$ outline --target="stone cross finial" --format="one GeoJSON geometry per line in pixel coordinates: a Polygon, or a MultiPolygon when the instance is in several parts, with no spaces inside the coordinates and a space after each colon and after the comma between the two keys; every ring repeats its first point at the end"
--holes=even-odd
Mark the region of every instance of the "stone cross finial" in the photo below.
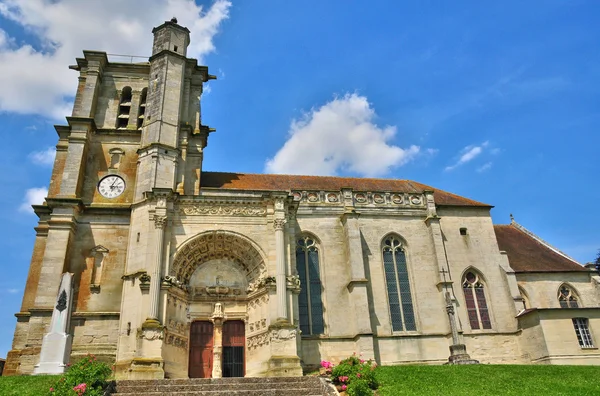
{"type": "Polygon", "coordinates": [[[511,223],[514,223],[515,221],[515,219],[512,213],[510,215],[511,223]]]}

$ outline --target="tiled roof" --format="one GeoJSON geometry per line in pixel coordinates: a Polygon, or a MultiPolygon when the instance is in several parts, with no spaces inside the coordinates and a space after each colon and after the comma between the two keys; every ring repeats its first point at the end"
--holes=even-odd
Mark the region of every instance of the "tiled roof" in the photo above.
{"type": "Polygon", "coordinates": [[[587,271],[587,269],[531,233],[526,230],[521,226],[515,223],[507,225],[494,225],[494,228],[500,250],[507,252],[509,263],[515,272],[558,272],[587,271]]]}
{"type": "Polygon", "coordinates": [[[437,205],[491,207],[490,205],[466,198],[413,181],[396,179],[356,178],[323,176],[310,176],[263,174],[251,174],[216,172],[202,172],[201,179],[201,187],[208,188],[233,189],[241,190],[282,191],[297,190],[338,191],[344,188],[351,188],[355,191],[365,192],[369,191],[419,193],[426,191],[434,191],[434,198],[437,205]]]}

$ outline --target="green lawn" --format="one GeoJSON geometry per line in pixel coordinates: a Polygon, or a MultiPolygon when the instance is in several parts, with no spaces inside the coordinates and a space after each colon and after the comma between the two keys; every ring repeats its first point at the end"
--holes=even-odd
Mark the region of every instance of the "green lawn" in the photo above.
{"type": "Polygon", "coordinates": [[[517,395],[521,396],[542,395],[548,396],[561,395],[600,395],[600,367],[590,366],[557,366],[535,365],[466,365],[464,366],[386,366],[378,368],[376,377],[380,383],[378,394],[382,396],[409,395],[475,395],[479,396],[488,395],[517,395]]]}
{"type": "Polygon", "coordinates": [[[5,396],[19,395],[20,396],[42,396],[48,394],[49,389],[53,382],[56,381],[59,376],[51,376],[41,375],[39,376],[8,376],[10,377],[0,376],[0,395],[5,396]]]}

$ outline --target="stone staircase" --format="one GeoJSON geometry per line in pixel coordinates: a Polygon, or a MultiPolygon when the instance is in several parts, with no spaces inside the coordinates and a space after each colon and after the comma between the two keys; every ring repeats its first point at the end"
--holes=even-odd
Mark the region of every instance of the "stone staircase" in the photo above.
{"type": "Polygon", "coordinates": [[[318,377],[270,377],[266,378],[232,378],[198,379],[173,379],[151,380],[120,380],[113,384],[112,394],[122,396],[142,395],[147,396],[167,395],[188,396],[196,395],[217,396],[227,395],[252,396],[329,396],[338,395],[337,391],[324,380],[318,377]]]}

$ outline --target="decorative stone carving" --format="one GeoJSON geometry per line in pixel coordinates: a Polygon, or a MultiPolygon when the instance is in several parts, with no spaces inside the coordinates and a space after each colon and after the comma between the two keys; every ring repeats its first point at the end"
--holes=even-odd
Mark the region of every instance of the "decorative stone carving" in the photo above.
{"type": "Polygon", "coordinates": [[[294,202],[295,201],[301,201],[302,197],[302,193],[300,192],[293,192],[292,194],[294,202]]]}
{"type": "Polygon", "coordinates": [[[221,258],[225,258],[233,261],[239,264],[247,279],[251,282],[260,277],[266,273],[266,267],[262,257],[258,250],[247,240],[236,235],[225,231],[212,231],[212,232],[201,234],[180,248],[173,261],[171,272],[178,279],[185,284],[189,283],[190,278],[198,267],[198,263],[208,262],[210,260],[221,258]]]}
{"type": "Polygon", "coordinates": [[[300,279],[298,275],[290,275],[286,277],[286,281],[287,287],[288,289],[292,289],[294,291],[298,291],[298,293],[301,289],[301,284],[300,279]]]}
{"type": "Polygon", "coordinates": [[[283,210],[285,207],[285,202],[283,198],[276,198],[274,202],[274,206],[275,210],[283,210]]]}
{"type": "Polygon", "coordinates": [[[62,292],[61,292],[57,302],[56,309],[60,312],[61,312],[66,309],[67,305],[67,295],[66,290],[63,289],[62,292]]]}
{"type": "Polygon", "coordinates": [[[167,275],[163,277],[163,283],[168,285],[177,287],[183,289],[185,289],[185,285],[174,276],[168,275],[167,275]]]}
{"type": "Polygon", "coordinates": [[[154,340],[162,340],[164,337],[164,331],[162,328],[156,327],[154,328],[145,328],[141,329],[138,333],[138,337],[141,338],[151,341],[154,340]]]}
{"type": "Polygon", "coordinates": [[[202,205],[185,205],[180,208],[180,212],[189,215],[213,215],[236,216],[246,217],[261,216],[265,216],[267,212],[265,207],[256,205],[257,206],[220,205],[204,204],[202,205]]]}
{"type": "Polygon", "coordinates": [[[317,202],[319,201],[319,197],[317,193],[312,192],[307,194],[307,200],[312,203],[317,202]]]}
{"type": "Polygon", "coordinates": [[[267,277],[265,276],[260,277],[260,278],[249,284],[247,291],[249,293],[256,291],[263,287],[271,285],[274,285],[276,282],[276,278],[272,276],[267,277]]]}
{"type": "Polygon", "coordinates": [[[167,221],[167,217],[165,216],[156,216],[154,217],[155,227],[157,228],[164,229],[165,226],[167,221]]]}
{"type": "Polygon", "coordinates": [[[403,202],[403,196],[398,194],[394,194],[392,197],[392,202],[395,204],[402,204],[403,202]]]}
{"type": "Polygon", "coordinates": [[[328,194],[327,195],[327,201],[329,202],[336,203],[340,201],[338,194],[330,193],[328,194]]]}
{"type": "Polygon", "coordinates": [[[422,202],[422,198],[420,196],[416,196],[414,195],[410,197],[410,200],[411,204],[416,205],[420,205],[422,202]]]}
{"type": "Polygon", "coordinates": [[[150,286],[150,283],[151,279],[150,275],[145,272],[139,276],[140,285],[139,283],[139,285],[141,290],[149,290],[150,286]]]}
{"type": "Polygon", "coordinates": [[[254,335],[247,337],[247,348],[250,349],[255,349],[269,344],[271,340],[271,336],[270,332],[266,331],[265,332],[254,335]]]}
{"type": "Polygon", "coordinates": [[[178,348],[182,348],[186,352],[188,348],[188,339],[174,334],[167,333],[165,342],[167,345],[171,345],[178,348]]]}
{"type": "Polygon", "coordinates": [[[291,340],[296,338],[297,336],[297,329],[285,328],[278,328],[280,329],[275,329],[271,330],[270,335],[270,341],[273,342],[281,342],[291,340]]]}
{"type": "Polygon", "coordinates": [[[355,198],[356,202],[361,203],[365,203],[367,202],[367,198],[366,194],[361,193],[357,193],[356,195],[355,193],[355,198]]]}
{"type": "Polygon", "coordinates": [[[377,204],[381,204],[385,203],[385,196],[381,194],[374,194],[373,197],[373,201],[377,204]]]}
{"type": "Polygon", "coordinates": [[[273,226],[275,230],[283,230],[287,221],[286,219],[275,219],[273,222],[273,226]]]}

